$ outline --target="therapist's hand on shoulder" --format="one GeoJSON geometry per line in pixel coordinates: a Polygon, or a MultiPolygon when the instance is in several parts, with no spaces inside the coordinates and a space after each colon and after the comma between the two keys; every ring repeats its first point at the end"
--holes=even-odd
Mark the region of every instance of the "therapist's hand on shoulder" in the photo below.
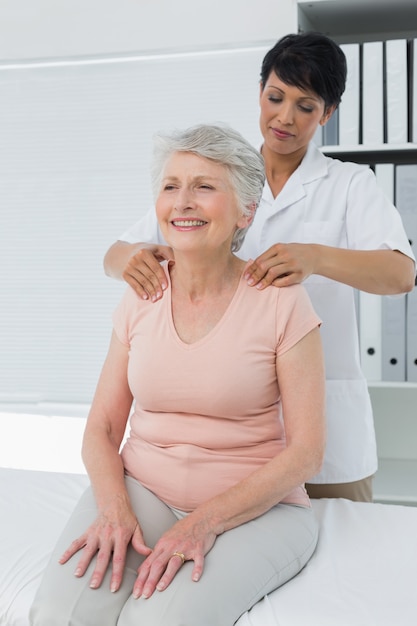
{"type": "Polygon", "coordinates": [[[164,291],[167,287],[167,279],[164,271],[160,264],[163,260],[170,261],[175,259],[171,248],[163,245],[151,244],[147,245],[143,244],[143,247],[130,258],[123,272],[122,277],[136,292],[141,298],[146,300],[150,299],[153,303],[162,297],[164,291]]]}
{"type": "Polygon", "coordinates": [[[247,269],[245,277],[249,285],[254,286],[259,289],[263,289],[271,284],[278,287],[283,287],[302,282],[312,274],[314,273],[317,251],[317,246],[313,244],[287,243],[277,243],[272,246],[255,260],[247,269]]]}

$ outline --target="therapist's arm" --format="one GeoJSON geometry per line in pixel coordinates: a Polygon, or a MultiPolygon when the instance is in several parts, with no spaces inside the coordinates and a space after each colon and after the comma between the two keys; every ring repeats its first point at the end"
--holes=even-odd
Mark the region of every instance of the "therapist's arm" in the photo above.
{"type": "Polygon", "coordinates": [[[375,294],[388,295],[407,293],[413,289],[415,282],[415,264],[411,258],[396,250],[352,250],[315,244],[279,244],[274,245],[256,259],[247,270],[245,277],[249,284],[262,289],[272,284],[281,287],[302,282],[313,273],[343,283],[360,290],[375,294]]]}
{"type": "Polygon", "coordinates": [[[163,290],[167,288],[165,274],[160,265],[161,260],[174,260],[173,252],[170,247],[158,244],[136,243],[127,243],[118,239],[109,249],[105,255],[103,264],[106,275],[119,280],[125,280],[137,293],[141,298],[155,301],[162,296],[163,290]]]}

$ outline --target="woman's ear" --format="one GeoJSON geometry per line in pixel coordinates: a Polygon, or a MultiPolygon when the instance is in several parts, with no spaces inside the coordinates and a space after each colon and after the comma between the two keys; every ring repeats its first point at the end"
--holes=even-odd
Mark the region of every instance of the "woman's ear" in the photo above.
{"type": "Polygon", "coordinates": [[[247,215],[242,215],[239,219],[237,223],[237,227],[240,228],[247,228],[252,222],[254,218],[256,209],[257,207],[256,203],[253,203],[248,207],[250,211],[251,212],[247,215]]]}
{"type": "Polygon", "coordinates": [[[337,107],[337,105],[332,105],[326,109],[319,123],[323,127],[329,120],[333,114],[337,107]]]}

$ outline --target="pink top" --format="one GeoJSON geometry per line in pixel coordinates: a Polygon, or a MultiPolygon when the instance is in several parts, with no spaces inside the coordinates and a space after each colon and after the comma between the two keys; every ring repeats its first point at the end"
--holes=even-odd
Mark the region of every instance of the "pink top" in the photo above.
{"type": "MultiPolygon", "coordinates": [[[[130,347],[128,374],[129,385],[135,400],[129,437],[122,450],[125,470],[169,505],[184,511],[191,511],[201,503],[232,486],[279,453],[286,445],[279,390],[275,366],[277,356],[287,351],[320,323],[303,286],[297,285],[281,289],[274,287],[260,291],[252,287],[242,278],[232,300],[222,318],[206,336],[193,344],[186,344],[177,335],[172,318],[170,283],[162,299],[155,303],[141,299],[129,287],[114,314],[114,327],[119,340],[130,347]]],[[[309,506],[309,500],[303,486],[298,486],[281,501],[309,506]]]]}

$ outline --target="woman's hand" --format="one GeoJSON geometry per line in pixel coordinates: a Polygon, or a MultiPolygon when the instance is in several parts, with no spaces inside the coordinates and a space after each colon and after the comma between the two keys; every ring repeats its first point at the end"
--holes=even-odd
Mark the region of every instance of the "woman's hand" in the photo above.
{"type": "Polygon", "coordinates": [[[93,557],[97,554],[97,562],[90,581],[90,587],[94,589],[100,587],[109,564],[112,563],[112,574],[110,588],[112,592],[118,591],[122,581],[128,544],[131,542],[135,550],[140,554],[147,556],[153,551],[144,543],[143,535],[137,520],[131,511],[122,511],[116,508],[110,510],[101,513],[87,531],[72,543],[59,560],[61,564],[66,563],[77,551],[82,550],[82,554],[75,571],[75,576],[82,577],[85,573],[93,557]]]}
{"type": "Polygon", "coordinates": [[[204,557],[212,547],[216,539],[216,533],[211,529],[207,519],[199,515],[197,510],[180,520],[159,539],[152,552],[141,565],[138,570],[138,576],[133,589],[133,596],[137,598],[142,597],[149,598],[155,590],[162,591],[169,585],[183,564],[182,554],[186,561],[193,560],[194,564],[191,576],[193,581],[197,582],[202,575],[204,564],[204,557]]]}
{"type": "Polygon", "coordinates": [[[174,260],[172,249],[168,246],[149,244],[150,245],[142,244],[143,247],[129,259],[122,275],[123,279],[134,289],[141,298],[146,299],[151,299],[153,303],[162,298],[163,292],[167,287],[167,281],[165,273],[159,262],[165,260],[174,260]]]}
{"type": "Polygon", "coordinates": [[[311,244],[303,244],[295,243],[283,244],[279,243],[274,245],[261,255],[250,265],[245,274],[245,278],[249,284],[255,286],[259,289],[263,289],[272,284],[278,287],[282,287],[302,282],[314,272],[315,265],[316,261],[317,247],[311,244]]]}
{"type": "Polygon", "coordinates": [[[353,250],[317,244],[307,244],[292,243],[288,244],[275,244],[253,262],[248,268],[245,274],[245,279],[259,290],[271,285],[283,287],[302,282],[311,275],[315,274],[350,286],[357,289],[380,295],[391,295],[409,292],[413,289],[415,277],[415,265],[412,259],[396,250],[353,250]]]}

